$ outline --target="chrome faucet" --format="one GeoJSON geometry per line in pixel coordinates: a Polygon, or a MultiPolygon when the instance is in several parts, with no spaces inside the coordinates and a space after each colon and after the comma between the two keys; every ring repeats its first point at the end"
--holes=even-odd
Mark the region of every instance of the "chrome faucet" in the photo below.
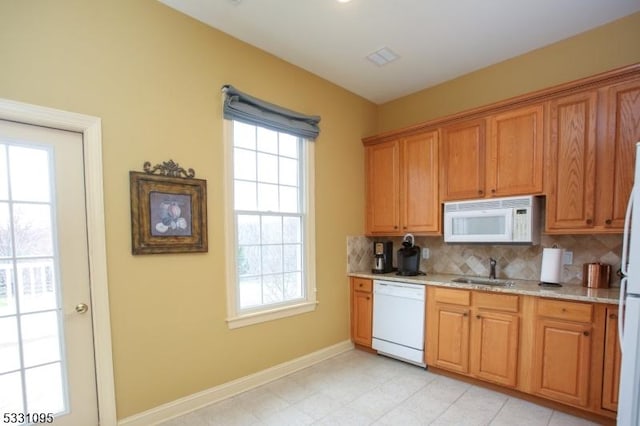
{"type": "Polygon", "coordinates": [[[489,278],[492,279],[496,279],[496,266],[497,262],[495,259],[491,258],[490,259],[490,269],[489,278]]]}

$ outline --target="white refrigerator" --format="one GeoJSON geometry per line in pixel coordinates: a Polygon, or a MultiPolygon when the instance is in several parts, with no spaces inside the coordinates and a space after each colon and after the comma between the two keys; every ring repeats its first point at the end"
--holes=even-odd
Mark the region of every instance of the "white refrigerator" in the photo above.
{"type": "Polygon", "coordinates": [[[636,163],[634,185],[630,198],[626,216],[621,269],[623,274],[621,282],[620,297],[619,333],[621,341],[622,355],[622,361],[618,408],[618,426],[640,426],[640,416],[639,412],[640,400],[640,141],[636,146],[636,163]]]}

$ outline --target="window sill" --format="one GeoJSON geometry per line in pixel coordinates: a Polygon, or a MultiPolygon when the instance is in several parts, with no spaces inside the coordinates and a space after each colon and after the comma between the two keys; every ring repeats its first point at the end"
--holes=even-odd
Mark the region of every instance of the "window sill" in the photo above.
{"type": "Polygon", "coordinates": [[[233,329],[273,320],[301,314],[314,311],[318,302],[314,301],[312,302],[306,302],[268,310],[227,318],[227,324],[229,329],[233,329]]]}

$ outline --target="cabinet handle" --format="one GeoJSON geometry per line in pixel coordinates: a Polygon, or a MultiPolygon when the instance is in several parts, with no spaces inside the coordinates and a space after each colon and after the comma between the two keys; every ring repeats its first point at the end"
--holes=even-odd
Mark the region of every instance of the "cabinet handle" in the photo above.
{"type": "Polygon", "coordinates": [[[469,314],[465,312],[461,315],[463,315],[463,317],[467,317],[468,315],[469,314]]]}
{"type": "Polygon", "coordinates": [[[610,225],[612,224],[612,220],[611,219],[607,219],[606,221],[605,219],[605,223],[606,225],[610,225]]]}
{"type": "Polygon", "coordinates": [[[589,226],[590,225],[593,223],[593,220],[589,218],[589,219],[586,220],[586,222],[589,226]]]}
{"type": "Polygon", "coordinates": [[[404,226],[403,229],[407,229],[407,226],[404,226]]]}
{"type": "Polygon", "coordinates": [[[588,337],[590,334],[590,332],[588,331],[584,331],[583,334],[584,336],[588,337]]]}
{"type": "Polygon", "coordinates": [[[476,315],[476,317],[477,319],[481,319],[481,315],[477,314],[479,315],[476,315]]]}
{"type": "Polygon", "coordinates": [[[609,318],[613,320],[613,319],[617,319],[618,317],[617,315],[612,313],[612,314],[609,315],[609,318]]]}
{"type": "Polygon", "coordinates": [[[362,282],[361,284],[360,282],[359,287],[362,288],[363,286],[362,282]]]}
{"type": "Polygon", "coordinates": [[[398,226],[394,226],[394,229],[398,229],[398,226]]]}
{"type": "Polygon", "coordinates": [[[496,193],[496,189],[492,189],[491,191],[492,193],[496,193]]]}
{"type": "Polygon", "coordinates": [[[478,194],[481,195],[483,194],[483,190],[478,190],[478,194]]]}
{"type": "Polygon", "coordinates": [[[370,300],[370,297],[368,296],[367,295],[366,300],[370,300]]]}
{"type": "Polygon", "coordinates": [[[567,309],[566,308],[562,308],[561,311],[563,312],[567,312],[567,309]]]}

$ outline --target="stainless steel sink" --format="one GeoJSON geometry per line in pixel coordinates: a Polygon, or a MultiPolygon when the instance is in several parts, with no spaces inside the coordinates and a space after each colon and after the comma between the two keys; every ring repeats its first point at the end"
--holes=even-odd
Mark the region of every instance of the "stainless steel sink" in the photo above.
{"type": "Polygon", "coordinates": [[[452,280],[452,282],[470,284],[483,285],[493,286],[510,287],[516,284],[512,281],[508,280],[493,279],[474,277],[461,277],[452,280]]]}

